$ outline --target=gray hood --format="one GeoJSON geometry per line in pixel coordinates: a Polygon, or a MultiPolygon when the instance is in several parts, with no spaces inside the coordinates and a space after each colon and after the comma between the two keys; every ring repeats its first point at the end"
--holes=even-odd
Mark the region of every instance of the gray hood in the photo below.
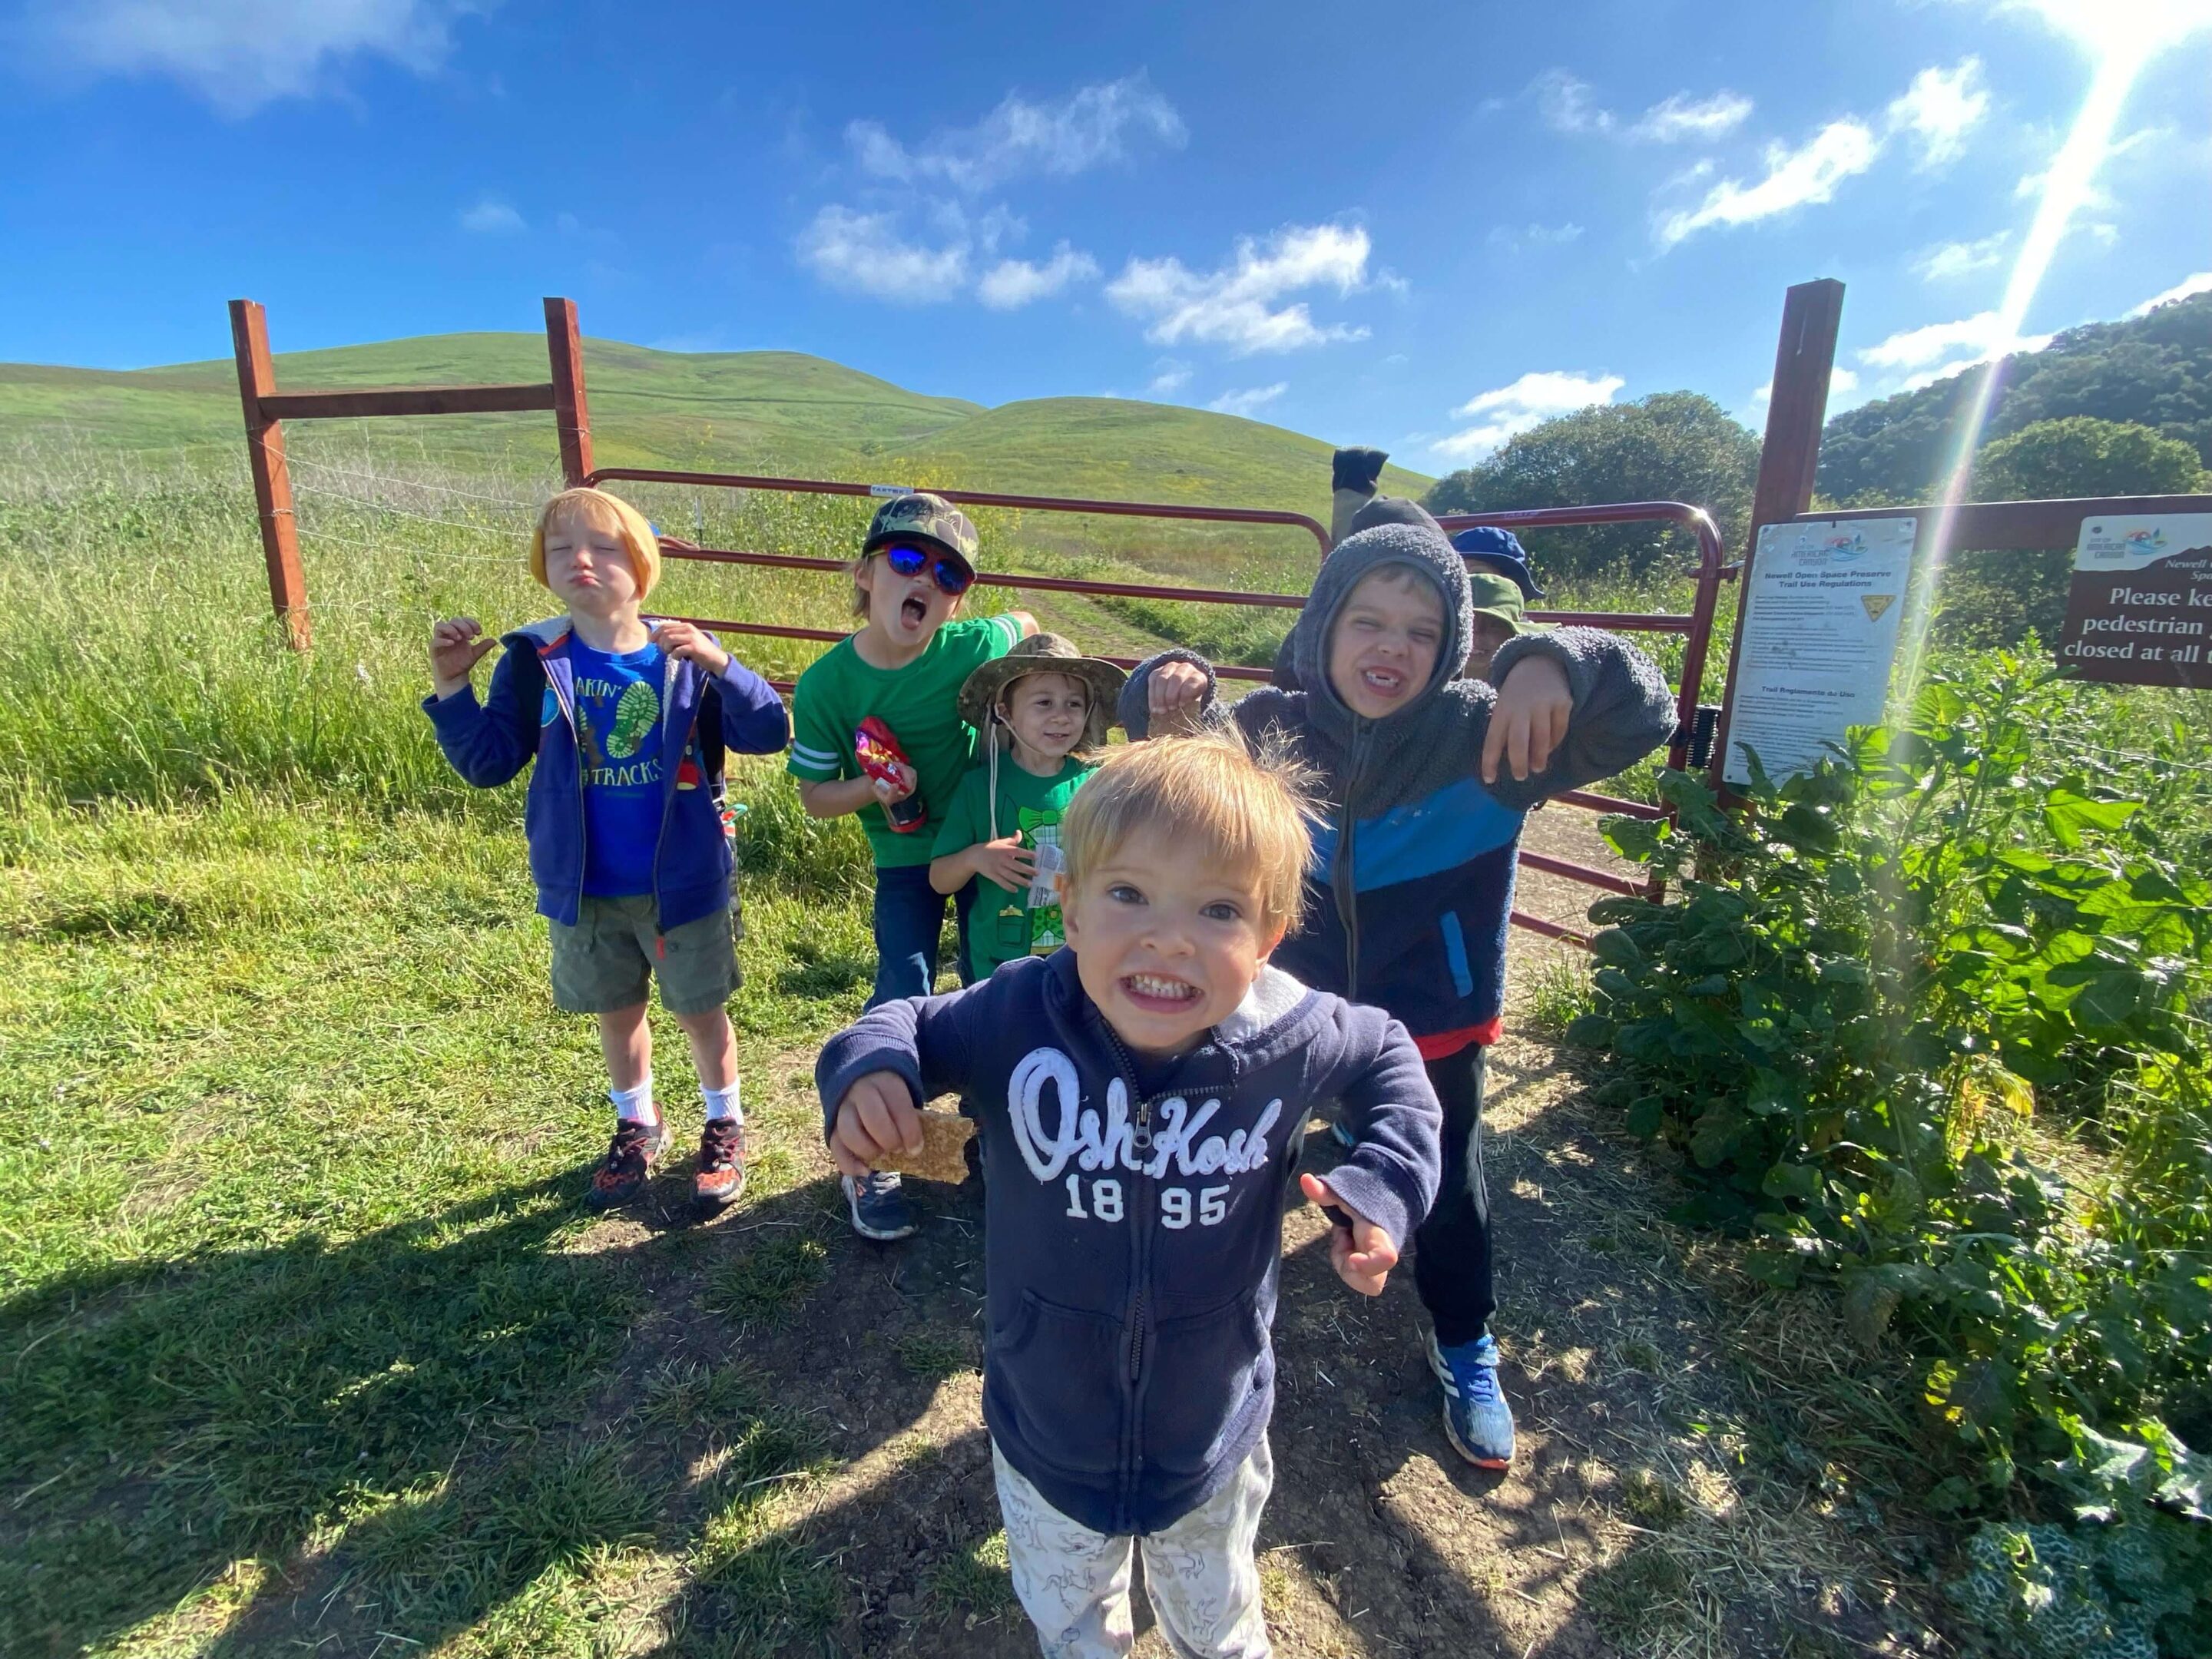
{"type": "Polygon", "coordinates": [[[1328,640],[1338,614],[1361,579],[1387,564],[1409,567],[1430,579],[1443,600],[1446,627],[1431,680],[1392,720],[1399,721],[1424,706],[1463,671],[1473,635],[1471,592],[1462,558],[1439,532],[1395,522],[1360,531],[1337,545],[1324,559],[1306,605],[1281,648],[1279,661],[1289,670],[1280,682],[1306,690],[1312,703],[1312,718],[1338,743],[1348,742],[1356,717],[1330,685],[1328,674],[1328,640]]]}

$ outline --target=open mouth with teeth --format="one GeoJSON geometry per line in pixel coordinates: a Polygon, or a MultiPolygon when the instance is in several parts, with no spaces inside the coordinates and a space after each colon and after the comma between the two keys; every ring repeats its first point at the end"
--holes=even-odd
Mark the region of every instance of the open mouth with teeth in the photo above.
{"type": "Polygon", "coordinates": [[[926,621],[928,612],[928,601],[924,595],[910,592],[902,601],[899,613],[902,621],[907,627],[918,628],[926,621]]]}
{"type": "Polygon", "coordinates": [[[1361,679],[1370,690],[1381,696],[1395,697],[1402,694],[1407,686],[1407,677],[1397,670],[1382,667],[1368,667],[1362,672],[1361,679]]]}
{"type": "Polygon", "coordinates": [[[1119,981],[1123,994],[1139,1008],[1151,1012],[1170,1012],[1183,1011],[1200,997],[1199,988],[1181,980],[1158,975],[1139,973],[1125,975],[1119,981]]]}

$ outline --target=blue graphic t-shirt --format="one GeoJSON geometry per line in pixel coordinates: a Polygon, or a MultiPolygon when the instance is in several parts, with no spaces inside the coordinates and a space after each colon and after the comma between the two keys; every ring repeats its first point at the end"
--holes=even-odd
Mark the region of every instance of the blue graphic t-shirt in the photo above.
{"type": "Polygon", "coordinates": [[[621,655],[601,653],[572,637],[569,652],[582,770],[586,854],[583,891],[595,896],[626,896],[648,894],[665,807],[661,696],[666,656],[657,644],[621,655]]]}

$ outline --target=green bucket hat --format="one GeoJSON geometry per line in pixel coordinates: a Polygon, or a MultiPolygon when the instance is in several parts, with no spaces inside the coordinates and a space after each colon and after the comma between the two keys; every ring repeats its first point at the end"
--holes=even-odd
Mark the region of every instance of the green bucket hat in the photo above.
{"type": "Polygon", "coordinates": [[[1474,615],[1492,618],[1516,635],[1534,631],[1526,617],[1522,592],[1513,580],[1487,570],[1470,568],[1467,573],[1474,615]]]}
{"type": "Polygon", "coordinates": [[[960,561],[972,574],[976,570],[979,538],[974,525],[960,510],[938,495],[918,491],[886,500],[873,515],[861,552],[865,558],[889,542],[910,540],[925,542],[960,561]]]}
{"type": "Polygon", "coordinates": [[[987,731],[990,713],[1009,685],[1020,678],[1037,672],[1061,673],[1082,682],[1089,691],[1090,702],[1080,750],[1103,747],[1127,673],[1123,669],[1104,659],[1083,656],[1073,643],[1054,633],[1042,632],[1021,639],[1006,654],[977,666],[964,681],[957,697],[959,716],[980,731],[987,731]]]}

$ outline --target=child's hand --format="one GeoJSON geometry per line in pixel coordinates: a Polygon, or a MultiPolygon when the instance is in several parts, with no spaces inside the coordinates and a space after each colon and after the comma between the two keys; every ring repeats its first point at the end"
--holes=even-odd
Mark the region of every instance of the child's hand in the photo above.
{"type": "Polygon", "coordinates": [[[651,639],[670,655],[691,660],[711,675],[719,676],[728,668],[731,655],[694,623],[679,620],[661,621],[650,632],[651,639]]]}
{"type": "Polygon", "coordinates": [[[877,798],[887,805],[904,799],[914,793],[918,786],[918,775],[910,765],[903,762],[893,762],[891,766],[896,775],[896,782],[878,777],[871,779],[877,798]]]}
{"type": "Polygon", "coordinates": [[[1309,1173],[1300,1176],[1301,1188],[1309,1200],[1321,1205],[1334,1205],[1349,1218],[1349,1224],[1333,1224],[1329,1247],[1333,1267],[1349,1286],[1367,1297],[1381,1295],[1389,1274],[1400,1258],[1397,1245],[1384,1229],[1359,1214],[1323,1180],[1309,1173]]]}
{"type": "Polygon", "coordinates": [[[1485,784],[1496,782],[1500,756],[1505,759],[1514,779],[1522,781],[1547,767],[1557,745],[1565,738],[1572,710],[1572,697],[1565,670],[1549,658],[1531,656],[1514,665],[1497,693],[1481,758],[1480,775],[1485,784]]]}
{"type": "Polygon", "coordinates": [[[1206,674],[1194,665],[1180,661],[1160,664],[1148,675],[1147,696],[1150,728],[1154,735],[1177,735],[1194,731],[1209,684],[1206,674]]]}
{"type": "Polygon", "coordinates": [[[907,1082],[896,1073],[886,1071],[866,1074],[852,1084],[841,1103],[829,1145],[833,1161],[841,1173],[856,1176],[865,1176],[878,1162],[896,1152],[920,1153],[924,1144],[922,1126],[907,1082]]]}
{"type": "Polygon", "coordinates": [[[439,622],[434,626],[430,647],[430,659],[437,695],[441,698],[454,694],[468,683],[475,664],[499,645],[495,636],[484,635],[477,618],[464,617],[439,622]]]}
{"type": "Polygon", "coordinates": [[[1003,888],[1015,890],[1028,887],[1034,878],[1036,860],[1035,851],[1024,846],[1019,835],[977,844],[972,854],[976,873],[1003,888]]]}

